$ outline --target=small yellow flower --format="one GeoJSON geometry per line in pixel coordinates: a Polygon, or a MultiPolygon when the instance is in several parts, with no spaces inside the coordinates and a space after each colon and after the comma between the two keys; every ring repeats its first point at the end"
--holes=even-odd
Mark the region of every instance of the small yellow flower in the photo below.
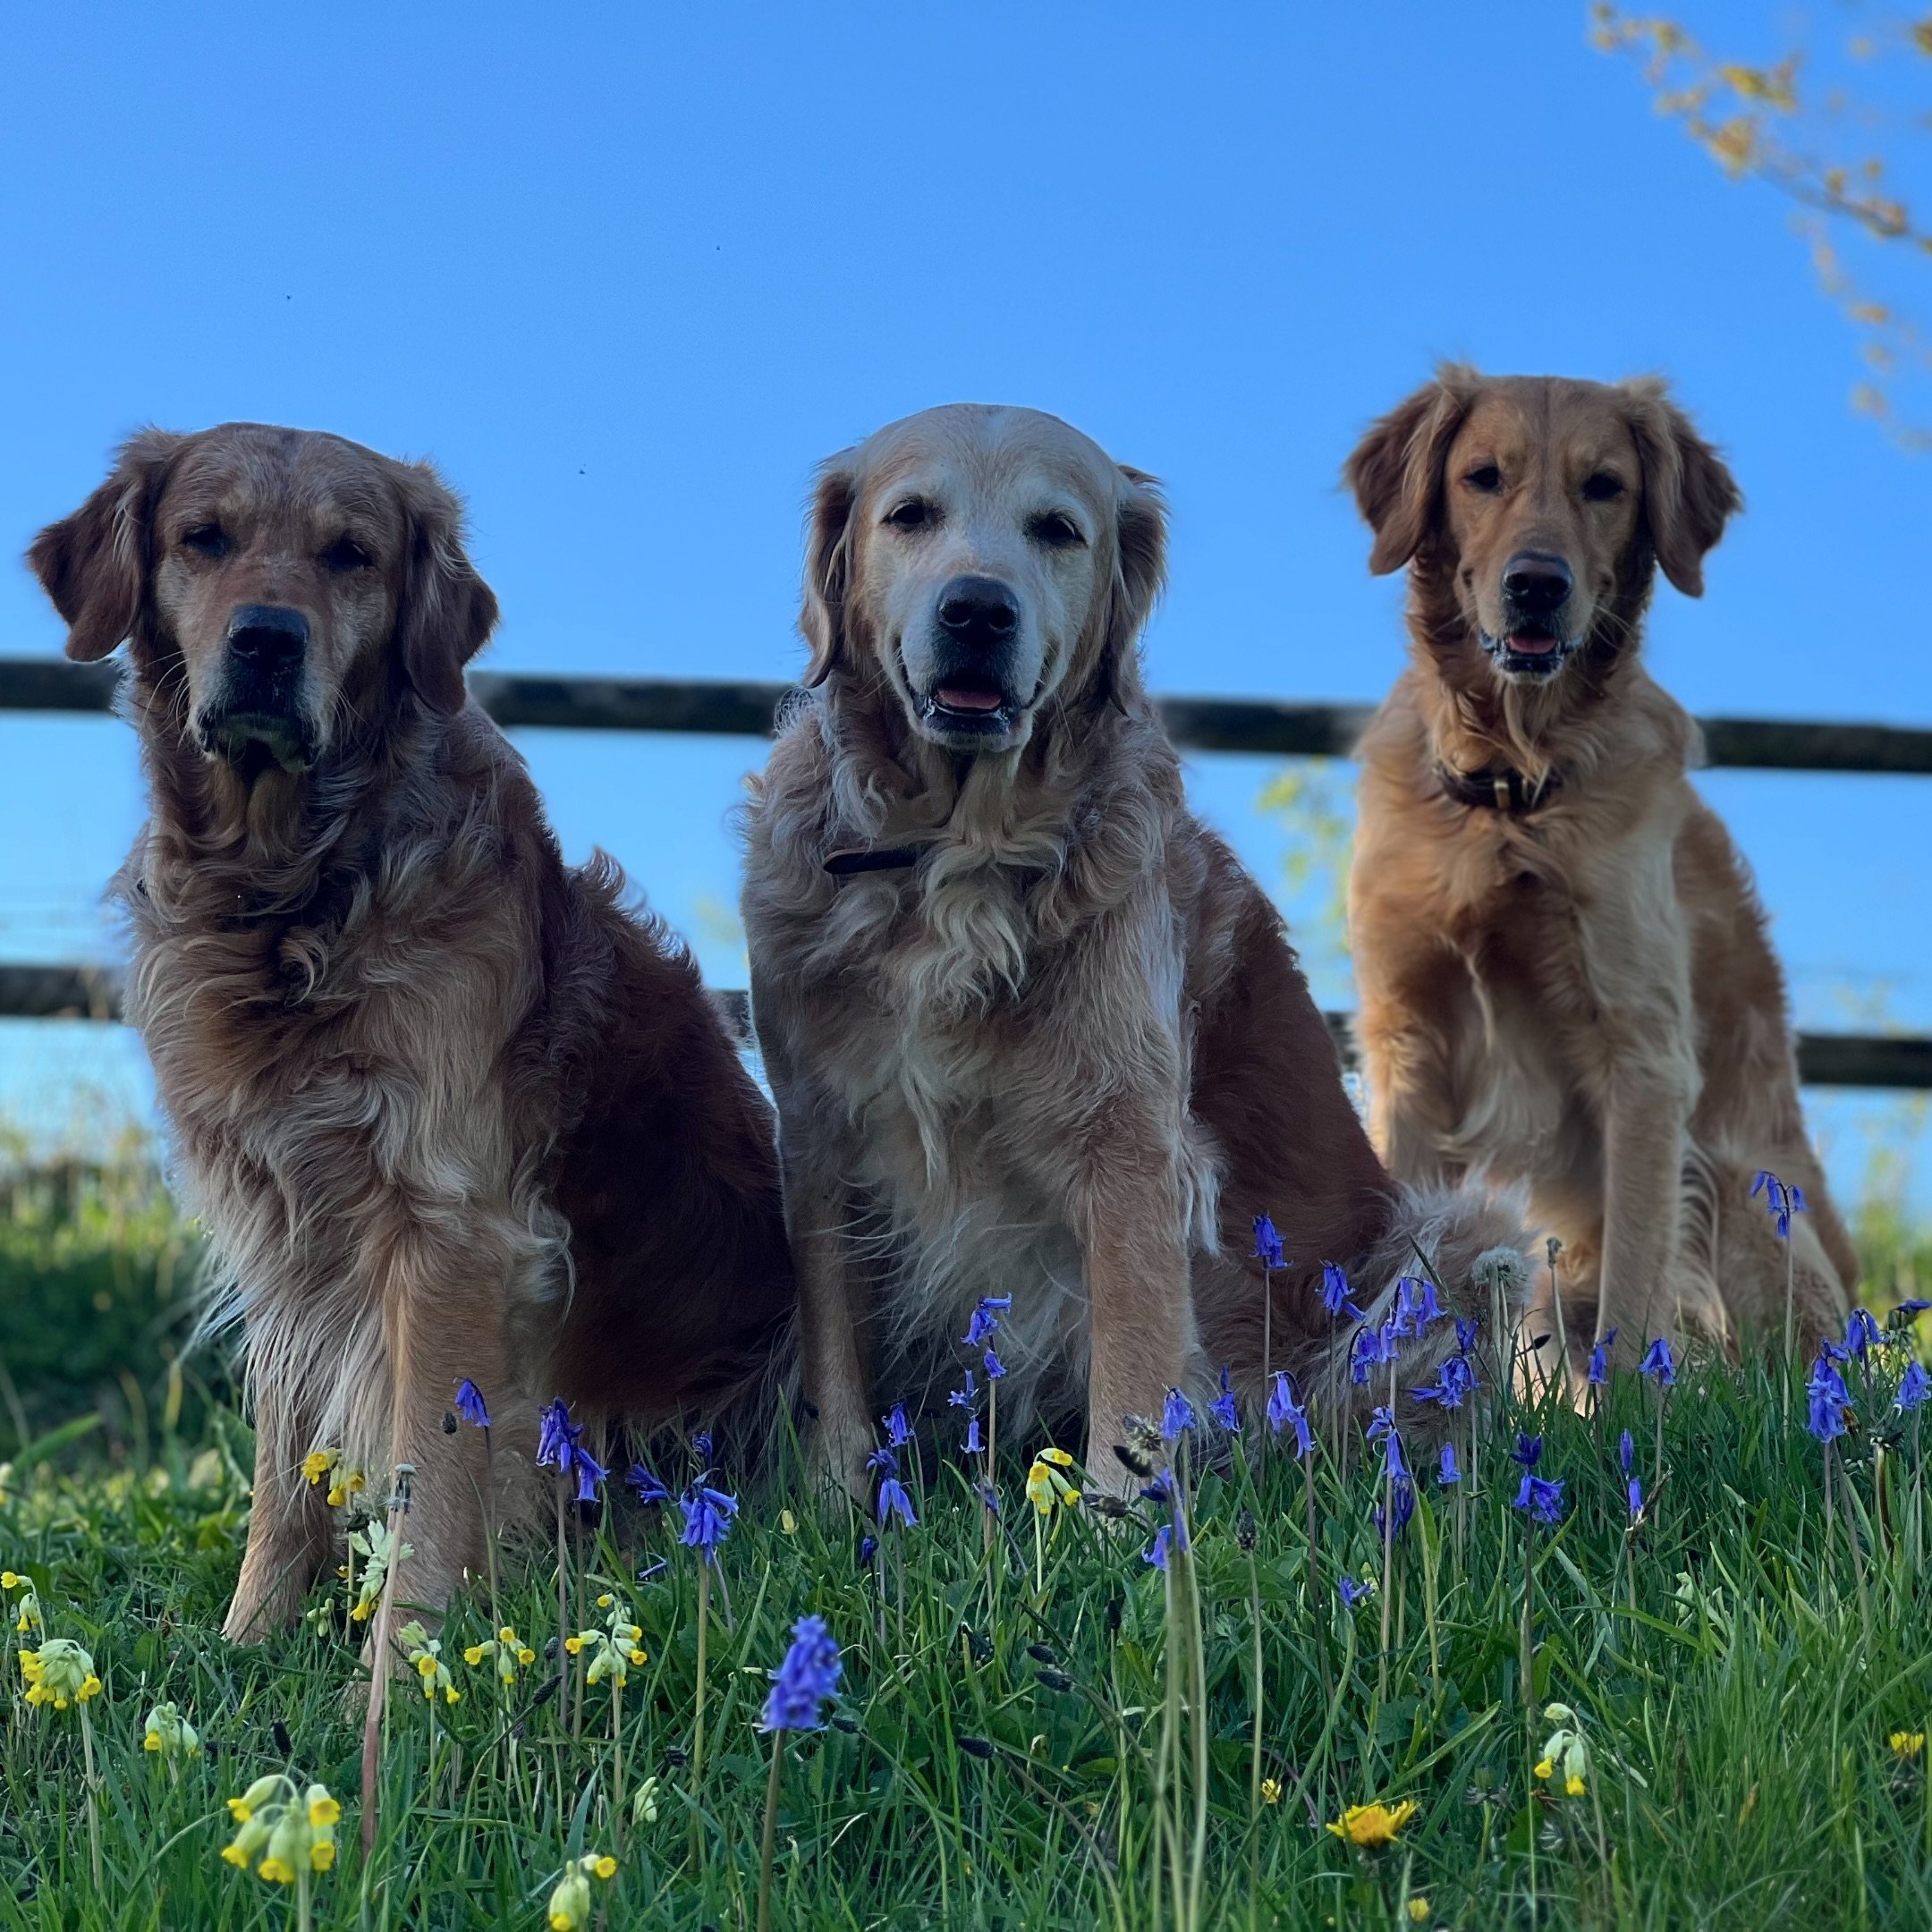
{"type": "Polygon", "coordinates": [[[1552,1759],[1546,1757],[1534,1767],[1534,1774],[1538,1779],[1548,1780],[1554,1776],[1555,1767],[1552,1759]]]}
{"type": "Polygon", "coordinates": [[[271,1855],[263,1859],[258,1869],[259,1877],[266,1881],[287,1885],[293,1884],[296,1876],[293,1868],[278,1857],[271,1855]]]}
{"type": "Polygon", "coordinates": [[[1046,1447],[1038,1451],[1038,1459],[1063,1469],[1072,1468],[1075,1460],[1070,1453],[1056,1447],[1046,1447]]]}
{"type": "Polygon", "coordinates": [[[589,1878],[593,1876],[606,1881],[616,1874],[616,1860],[607,1855],[590,1854],[578,1858],[566,1866],[564,1876],[548,1901],[548,1922],[554,1932],[579,1932],[590,1921],[591,1911],[589,1878]]]}
{"type": "Polygon", "coordinates": [[[182,1716],[176,1704],[166,1702],[156,1705],[146,1719],[143,1741],[144,1750],[159,1754],[193,1756],[199,1755],[201,1746],[198,1734],[191,1724],[182,1716]]]}
{"type": "Polygon", "coordinates": [[[1278,1780],[1268,1778],[1262,1781],[1260,1788],[1260,1795],[1264,1803],[1271,1806],[1278,1803],[1282,1795],[1282,1786],[1278,1780]]]}
{"type": "Polygon", "coordinates": [[[779,1524],[782,1533],[789,1537],[795,1534],[797,1527],[796,1518],[789,1509],[783,1509],[780,1513],[779,1524]]]}
{"type": "Polygon", "coordinates": [[[341,1808],[339,1802],[322,1787],[311,1787],[308,1810],[309,1823],[315,1827],[332,1826],[340,1822],[341,1808]]]}
{"type": "Polygon", "coordinates": [[[301,1466],[302,1473],[311,1486],[317,1486],[335,1468],[340,1460],[341,1452],[336,1449],[317,1449],[305,1457],[301,1466]]]}
{"type": "Polygon", "coordinates": [[[1406,1908],[1407,1915],[1413,1923],[1420,1924],[1429,1917],[1431,1908],[1429,1900],[1426,1896],[1415,1895],[1409,1900],[1406,1908]]]}
{"type": "Polygon", "coordinates": [[[471,1667],[479,1666],[487,1653],[484,1645],[479,1644],[467,1647],[462,1654],[466,1665],[471,1667]]]}
{"type": "Polygon", "coordinates": [[[343,1473],[328,1490],[326,1499],[328,1507],[336,1508],[343,1507],[352,1495],[366,1488],[366,1479],[360,1470],[349,1470],[343,1473]]]}
{"type": "Polygon", "coordinates": [[[1925,1733],[1899,1731],[1892,1733],[1888,1741],[1893,1753],[1902,1761],[1907,1761],[1919,1755],[1926,1744],[1925,1733]]]}
{"type": "Polygon", "coordinates": [[[596,1600],[596,1606],[600,1609],[610,1609],[614,1600],[610,1593],[606,1592],[599,1595],[596,1600]]]}
{"type": "Polygon", "coordinates": [[[325,1872],[331,1868],[335,1860],[335,1848],[333,1842],[324,1841],[312,1845],[310,1855],[311,1868],[318,1872],[325,1872]]]}
{"type": "Polygon", "coordinates": [[[321,1873],[331,1869],[336,1855],[333,1832],[341,1817],[340,1806],[323,1784],[311,1784],[302,1792],[288,1775],[277,1773],[257,1780],[242,1797],[227,1800],[228,1809],[240,1827],[232,1842],[220,1852],[224,1860],[241,1870],[253,1868],[265,1882],[286,1885],[294,1884],[301,1868],[321,1873]]]}
{"type": "Polygon", "coordinates": [[[1565,1788],[1567,1795],[1573,1797],[1584,1795],[1587,1789],[1585,1781],[1580,1775],[1572,1775],[1566,1780],[1565,1788]]]}
{"type": "Polygon", "coordinates": [[[241,1869],[246,1869],[249,1862],[249,1856],[237,1843],[232,1843],[223,1848],[221,1855],[224,1860],[241,1869]]]}
{"type": "Polygon", "coordinates": [[[66,1639],[47,1639],[35,1650],[21,1649],[19,1653],[21,1674],[26,1684],[25,1699],[31,1706],[52,1704],[56,1710],[65,1710],[71,1701],[84,1702],[99,1694],[102,1688],[89,1652],[78,1643],[66,1639]]]}
{"type": "Polygon", "coordinates": [[[21,1580],[19,1574],[10,1570],[0,1571],[0,1589],[11,1591],[20,1586],[21,1580]]]}
{"type": "Polygon", "coordinates": [[[617,1862],[614,1856],[605,1855],[597,1859],[592,1868],[595,1876],[606,1882],[614,1877],[617,1869],[617,1862]]]}
{"type": "Polygon", "coordinates": [[[1346,1808],[1341,1821],[1328,1824],[1329,1832],[1362,1849],[1377,1850],[1386,1847],[1419,1809],[1415,1800],[1405,1800],[1392,1809],[1380,1801],[1368,1805],[1346,1808]]]}

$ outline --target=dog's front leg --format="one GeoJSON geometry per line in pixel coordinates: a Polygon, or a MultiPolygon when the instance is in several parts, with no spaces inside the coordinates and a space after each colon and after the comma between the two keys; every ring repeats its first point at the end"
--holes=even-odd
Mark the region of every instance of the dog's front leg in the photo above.
{"type": "Polygon", "coordinates": [[[809,1439],[812,1462],[827,1487],[841,1488],[860,1504],[867,1498],[866,1462],[875,1445],[869,1419],[869,1375],[865,1349],[863,1284],[855,1280],[847,1250],[844,1226],[851,1205],[843,1191],[828,1185],[787,1184],[786,1214],[799,1287],[804,1393],[814,1416],[809,1439]]]}
{"type": "Polygon", "coordinates": [[[1175,1150],[1150,1123],[1137,1128],[1110,1121],[1082,1181],[1075,1205],[1075,1229],[1082,1249],[1089,1323],[1089,1436],[1087,1462],[1089,1479],[1123,1490],[1133,1486],[1112,1451],[1127,1415],[1158,1418],[1166,1391],[1182,1382],[1197,1345],[1191,1296],[1187,1211],[1175,1150]]]}
{"type": "Polygon", "coordinates": [[[258,1385],[255,1399],[257,1437],[252,1497],[246,1548],[222,1634],[233,1642],[256,1642],[294,1620],[307,1591],[327,1558],[333,1538],[324,1490],[306,1482],[292,1457],[297,1431],[284,1412],[285,1398],[266,1383],[258,1385]]]}
{"type": "Polygon", "coordinates": [[[1614,1073],[1604,1103],[1604,1222],[1598,1332],[1619,1331],[1619,1352],[1631,1360],[1657,1335],[1678,1335],[1681,1325],[1673,1281],[1680,1241],[1682,1168],[1690,1102],[1682,1082],[1665,1072],[1640,1066],[1614,1073]]]}

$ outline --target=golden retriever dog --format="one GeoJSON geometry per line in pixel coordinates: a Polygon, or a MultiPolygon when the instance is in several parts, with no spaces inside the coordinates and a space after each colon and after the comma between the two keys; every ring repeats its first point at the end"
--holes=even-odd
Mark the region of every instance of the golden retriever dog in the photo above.
{"type": "Polygon", "coordinates": [[[757,1368],[792,1297],[770,1117],[684,955],[662,930],[620,910],[621,877],[607,860],[566,870],[522,762],[465,692],[463,667],[493,628],[497,604],[463,552],[457,503],[434,473],[326,435],[233,423],[197,435],[138,434],[100,489],[33,544],[30,559],[84,662],[131,643],[123,706],[140,735],[151,814],[116,886],[133,933],[129,1010],[151,1055],[182,1175],[242,1319],[258,1432],[253,1514],[227,1632],[251,1638],[291,1616],[331,1546],[328,1512],[300,1467],[312,1450],[335,1447],[380,1491],[398,1464],[415,1470],[402,1595],[437,1607],[483,1553],[485,1443],[445,1423],[460,1377],[475,1381],[493,1411],[500,1522],[528,1496],[538,1404],[559,1394],[587,1417],[662,1418],[757,1368]]]}
{"type": "Polygon", "coordinates": [[[1261,1395],[1265,1357],[1303,1377],[1330,1377],[1331,1326],[1316,1295],[1325,1259],[1345,1266],[1374,1315],[1421,1246],[1453,1290],[1519,1224],[1475,1195],[1409,1192],[1389,1181],[1345,1096],[1336,1054],[1272,905],[1221,842],[1187,811],[1178,761],[1142,684],[1137,639],[1164,580],[1165,517],[1156,485],[1053,417],[1019,409],[960,405],[899,421],[823,467],[811,511],[802,620],[812,689],[786,721],[750,805],[744,901],[756,1025],[778,1108],[787,1217],[800,1279],[804,1381],[826,1470],[858,1491],[876,1402],[926,1403],[959,1368],[958,1342],[978,1297],[1012,1295],[1000,1331],[1002,1427],[1088,1415],[1092,1477],[1123,1481],[1107,1449],[1126,1414],[1156,1414],[1169,1386],[1200,1383],[1224,1362],[1249,1404],[1261,1395]],[[1267,1309],[1250,1224],[1264,1212],[1277,1222],[1289,1254],[1267,1309]]]}
{"type": "Polygon", "coordinates": [[[1373,571],[1409,568],[1411,664],[1366,733],[1350,911],[1372,1128],[1393,1172],[1414,1184],[1445,1184],[1478,1172],[1529,1186],[1533,1212],[1560,1241],[1565,1333],[1573,1346],[1615,1329],[1626,1360],[1651,1335],[1694,1333],[1731,1347],[1744,1331],[1781,1332],[1786,1318],[1786,1254],[1753,1182],[1763,1169],[1801,1190],[1807,1210],[1790,1224],[1796,1322],[1808,1341],[1843,1318],[1858,1264],[1803,1127],[1784,984],[1755,893],[1723,826],[1687,781],[1700,748],[1693,721],[1649,676],[1640,656],[1642,621],[1657,568],[1686,596],[1702,593],[1702,561],[1741,500],[1724,464],[1654,380],[1612,386],[1553,378],[1491,379],[1453,366],[1369,429],[1345,472],[1374,534],[1373,571]]]}

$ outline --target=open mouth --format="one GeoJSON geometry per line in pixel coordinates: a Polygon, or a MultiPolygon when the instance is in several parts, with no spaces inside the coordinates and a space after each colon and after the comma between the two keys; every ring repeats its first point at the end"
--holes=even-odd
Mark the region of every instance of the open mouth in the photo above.
{"type": "Polygon", "coordinates": [[[1504,672],[1528,677],[1546,677],[1557,670],[1572,646],[1572,641],[1542,626],[1529,623],[1499,638],[1485,631],[1481,634],[1483,648],[1504,672]]]}
{"type": "Polygon", "coordinates": [[[301,773],[312,763],[314,748],[307,729],[296,720],[273,714],[237,710],[203,720],[199,733],[205,754],[225,759],[250,784],[271,767],[291,773],[301,773]]]}
{"type": "Polygon", "coordinates": [[[949,736],[1002,735],[1010,731],[1020,707],[1017,701],[993,680],[966,672],[952,674],[918,699],[924,722],[949,736]]]}

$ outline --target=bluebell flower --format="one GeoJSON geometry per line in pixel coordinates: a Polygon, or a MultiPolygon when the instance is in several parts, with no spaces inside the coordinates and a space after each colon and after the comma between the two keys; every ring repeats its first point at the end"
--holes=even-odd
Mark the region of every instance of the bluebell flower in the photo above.
{"type": "Polygon", "coordinates": [[[1437,1482],[1439,1486],[1445,1487],[1459,1483],[1462,1479],[1453,1442],[1445,1442],[1440,1452],[1437,1482]]]}
{"type": "Polygon", "coordinates": [[[1847,1347],[1827,1337],[1821,1342],[1821,1353],[1824,1358],[1835,1363],[1843,1364],[1849,1363],[1852,1359],[1851,1352],[1847,1347]]]}
{"type": "Polygon", "coordinates": [[[1328,1316],[1334,1317],[1341,1313],[1349,1298],[1350,1285],[1344,1272],[1340,1267],[1331,1262],[1324,1262],[1323,1268],[1322,1304],[1328,1316]]]}
{"type": "Polygon", "coordinates": [[[1186,1397],[1177,1388],[1169,1388],[1164,1403],[1161,1424],[1161,1435],[1164,1441],[1171,1443],[1178,1439],[1180,1435],[1197,1427],[1197,1417],[1186,1397]]]}
{"type": "Polygon", "coordinates": [[[1456,1316],[1454,1322],[1458,1350],[1465,1354],[1475,1346],[1480,1333],[1481,1318],[1479,1315],[1466,1318],[1456,1316]]]}
{"type": "Polygon", "coordinates": [[[905,1446],[912,1438],[903,1403],[895,1403],[885,1417],[881,1419],[881,1426],[886,1435],[889,1445],[895,1449],[905,1446]]]}
{"type": "Polygon", "coordinates": [[[492,1424],[484,1397],[472,1380],[465,1377],[457,1385],[454,1405],[458,1413],[475,1428],[489,1429],[492,1424]]]}
{"type": "Polygon", "coordinates": [[[877,1518],[883,1528],[895,1513],[906,1528],[915,1527],[919,1524],[909,1492],[896,1474],[888,1474],[881,1477],[877,1501],[877,1518]]]}
{"type": "Polygon", "coordinates": [[[1219,1426],[1231,1433],[1239,1432],[1241,1427],[1236,1401],[1232,1389],[1229,1365],[1223,1364],[1219,1372],[1219,1393],[1210,1405],[1210,1413],[1219,1426]]]}
{"type": "Polygon", "coordinates": [[[607,1469],[601,1465],[578,1445],[573,1450],[573,1465],[578,1482],[576,1500],[580,1503],[596,1502],[598,1489],[607,1478],[607,1469]]]}
{"type": "Polygon", "coordinates": [[[1849,1394],[1843,1378],[1829,1359],[1821,1354],[1807,1382],[1808,1409],[1807,1428],[1819,1442],[1827,1444],[1848,1432],[1844,1412],[1849,1404],[1849,1394]]]}
{"type": "Polygon", "coordinates": [[[1434,1278],[1423,1277],[1419,1282],[1416,1309],[1419,1326],[1425,1329],[1431,1323],[1447,1318],[1449,1311],[1441,1307],[1434,1278]]]}
{"type": "Polygon", "coordinates": [[[1393,1506],[1393,1529],[1382,1505],[1377,1503],[1373,1513],[1377,1537],[1386,1541],[1401,1537],[1412,1517],[1415,1506],[1414,1487],[1406,1472],[1391,1486],[1390,1496],[1393,1506]]]}
{"type": "Polygon", "coordinates": [[[1525,1512],[1533,1521],[1549,1525],[1559,1521],[1563,1513],[1565,1479],[1545,1479],[1525,1471],[1513,1506],[1525,1512]]]}
{"type": "Polygon", "coordinates": [[[1173,1527],[1164,1523],[1157,1530],[1151,1544],[1142,1554],[1143,1562],[1165,1572],[1168,1568],[1173,1540],[1173,1527]]]}
{"type": "Polygon", "coordinates": [[[1620,1464],[1623,1471],[1626,1476],[1631,1471],[1634,1452],[1634,1444],[1631,1430],[1625,1428],[1621,1433],[1618,1451],[1620,1464]]]}
{"type": "Polygon", "coordinates": [[[858,1553],[858,1565],[862,1569],[869,1565],[877,1553],[879,1546],[878,1539],[868,1532],[861,1537],[858,1553]]]}
{"type": "Polygon", "coordinates": [[[1640,1374],[1648,1377],[1655,1377],[1661,1387],[1674,1387],[1676,1380],[1674,1357],[1667,1340],[1660,1335],[1649,1344],[1640,1366],[1640,1374]]]}
{"type": "Polygon", "coordinates": [[[979,1455],[984,1453],[985,1445],[981,1436],[979,1418],[976,1413],[970,1417],[968,1434],[963,1445],[963,1453],[969,1455],[979,1455]]]}
{"type": "Polygon", "coordinates": [[[1864,1308],[1854,1308],[1851,1313],[1846,1337],[1846,1346],[1853,1356],[1862,1359],[1871,1346],[1881,1343],[1882,1336],[1875,1318],[1864,1308]]]}
{"type": "Polygon", "coordinates": [[[1419,1326],[1415,1318],[1415,1307],[1411,1299],[1411,1278],[1403,1275],[1396,1284],[1391,1313],[1385,1318],[1389,1335],[1398,1338],[1411,1338],[1419,1333],[1419,1326]]]}
{"type": "Polygon", "coordinates": [[[984,1372],[990,1382],[1004,1377],[1007,1371],[993,1349],[988,1347],[986,1351],[983,1359],[984,1372]]]}
{"type": "Polygon", "coordinates": [[[949,1405],[970,1409],[976,1407],[978,1396],[977,1385],[972,1369],[969,1367],[964,1371],[964,1388],[949,1392],[948,1398],[949,1405]]]}
{"type": "Polygon", "coordinates": [[[539,1466],[555,1466],[562,1472],[567,1472],[571,1457],[582,1431],[570,1423],[568,1406],[558,1397],[541,1411],[539,1416],[539,1433],[536,1461],[539,1466]]]}
{"type": "Polygon", "coordinates": [[[1752,1199],[1764,1193],[1767,1212],[1773,1216],[1778,1239],[1789,1240],[1792,1214],[1807,1211],[1801,1189],[1794,1185],[1786,1186],[1770,1171],[1760,1171],[1755,1178],[1751,1191],[1752,1199]]]}
{"type": "Polygon", "coordinates": [[[1411,1473],[1406,1465],[1398,1434],[1392,1428],[1384,1439],[1384,1473],[1393,1482],[1399,1485],[1409,1480],[1411,1473]]]}
{"type": "Polygon", "coordinates": [[[1892,1311],[1894,1317],[1913,1320],[1932,1307],[1932,1300],[1919,1298],[1909,1298],[1897,1303],[1892,1311]]]}
{"type": "Polygon", "coordinates": [[[702,1483],[693,1483],[679,1498],[685,1520],[680,1540],[683,1546],[699,1550],[705,1562],[716,1562],[717,1549],[728,1534],[739,1505],[736,1498],[702,1483]]]}
{"type": "Polygon", "coordinates": [[[1394,1432],[1394,1427],[1392,1411],[1387,1405],[1377,1405],[1373,1408],[1366,1429],[1367,1440],[1377,1443],[1394,1432]]]}
{"type": "Polygon", "coordinates": [[[1540,1435],[1532,1436],[1519,1432],[1510,1456],[1526,1470],[1533,1470],[1538,1464],[1542,1450],[1542,1438],[1540,1435]]]}
{"type": "Polygon", "coordinates": [[[1298,1456],[1307,1456],[1312,1450],[1313,1439],[1306,1411],[1296,1400],[1292,1383],[1285,1371],[1276,1370],[1267,1406],[1267,1418],[1272,1431],[1278,1436],[1284,1428],[1292,1427],[1296,1434],[1298,1456]]]}
{"type": "Polygon", "coordinates": [[[625,1481],[636,1493],[640,1503],[647,1504],[660,1504],[671,1499],[668,1488],[647,1465],[639,1461],[631,1465],[625,1477],[625,1481]]]}
{"type": "Polygon", "coordinates": [[[842,1671],[840,1651],[821,1618],[809,1614],[793,1625],[793,1640],[778,1669],[770,1674],[773,1684],[763,1715],[762,1728],[767,1731],[820,1729],[824,1722],[822,1706],[835,1696],[842,1671]]]}
{"type": "Polygon", "coordinates": [[[1373,1593],[1373,1580],[1358,1582],[1344,1573],[1338,1580],[1338,1591],[1343,1608],[1352,1612],[1364,1597],[1373,1593]]]}
{"type": "Polygon", "coordinates": [[[1600,1387],[1607,1385],[1610,1379],[1607,1360],[1608,1352],[1616,1340],[1618,1330],[1614,1328],[1606,1331],[1592,1349],[1587,1377],[1589,1385],[1600,1387]]]}
{"type": "Polygon", "coordinates": [[[981,1483],[979,1487],[980,1499],[984,1507],[993,1515],[997,1516],[1002,1513],[1003,1504],[996,1489],[989,1484],[981,1483]]]}
{"type": "Polygon", "coordinates": [[[999,1326],[995,1311],[1009,1309],[1012,1305],[1012,1296],[981,1297],[970,1318],[968,1332],[962,1339],[965,1346],[979,1348],[987,1343],[999,1326]]]}
{"type": "Polygon", "coordinates": [[[1410,1393],[1414,1399],[1439,1403],[1445,1410],[1453,1411],[1460,1408],[1477,1385],[1474,1372],[1466,1356],[1456,1354],[1446,1358],[1441,1365],[1435,1384],[1414,1386],[1410,1393]]]}
{"type": "Polygon", "coordinates": [[[708,1430],[701,1430],[693,1434],[691,1439],[691,1449],[700,1467],[707,1467],[710,1464],[714,1449],[713,1435],[708,1430]]]}
{"type": "Polygon", "coordinates": [[[1907,1366],[1901,1381],[1894,1405],[1901,1413],[1913,1411],[1922,1405],[1932,1394],[1932,1377],[1919,1360],[1914,1358],[1907,1366]]]}
{"type": "Polygon", "coordinates": [[[1254,1258],[1262,1260],[1266,1268],[1271,1269],[1284,1267],[1285,1263],[1282,1240],[1269,1216],[1264,1214],[1253,1217],[1255,1241],[1254,1258]]]}
{"type": "Polygon", "coordinates": [[[1633,1521],[1641,1514],[1643,1506],[1643,1494],[1641,1481],[1634,1474],[1627,1479],[1626,1489],[1628,1513],[1633,1521]]]}

